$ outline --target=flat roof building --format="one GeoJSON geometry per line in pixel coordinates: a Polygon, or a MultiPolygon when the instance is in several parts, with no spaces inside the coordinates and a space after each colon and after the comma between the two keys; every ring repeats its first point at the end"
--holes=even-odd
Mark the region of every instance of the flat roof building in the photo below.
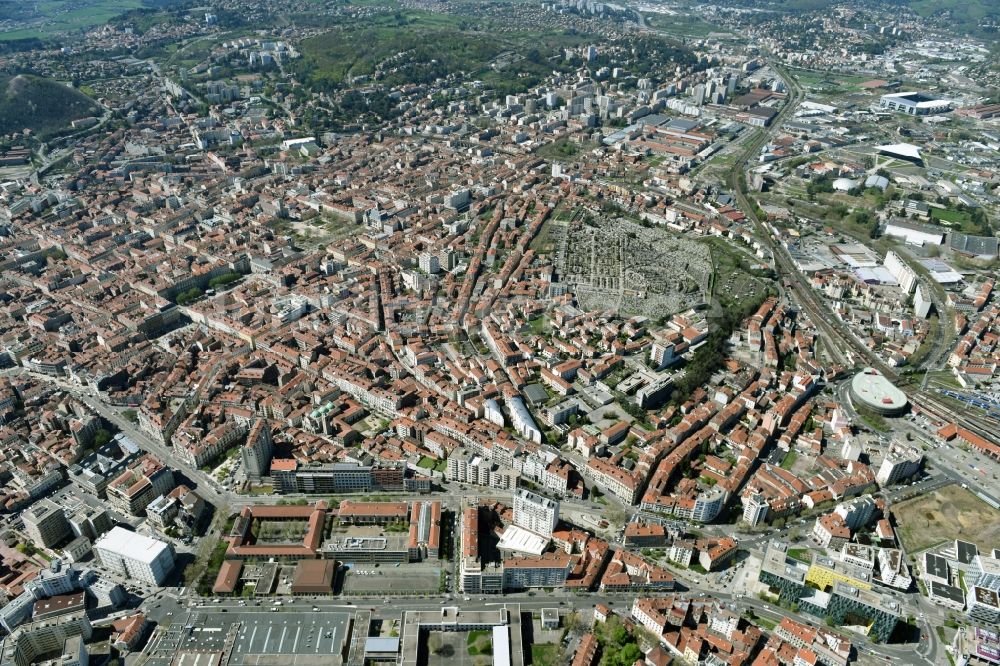
{"type": "Polygon", "coordinates": [[[52,547],[71,535],[70,527],[62,507],[47,499],[41,499],[22,513],[22,518],[26,533],[35,544],[48,548],[52,547]]]}
{"type": "Polygon", "coordinates": [[[524,489],[517,489],[514,494],[513,501],[513,523],[517,526],[540,535],[549,539],[558,522],[559,510],[559,503],[555,501],[524,489]]]}
{"type": "Polygon", "coordinates": [[[174,567],[174,555],[170,546],[164,542],[144,536],[117,526],[94,543],[94,551],[103,565],[121,575],[151,584],[162,585],[174,567]]]}
{"type": "Polygon", "coordinates": [[[292,593],[296,595],[327,595],[332,594],[337,565],[334,560],[303,560],[297,564],[291,586],[292,593]]]}
{"type": "Polygon", "coordinates": [[[510,525],[504,531],[497,546],[502,553],[510,551],[538,556],[542,554],[550,541],[538,534],[515,525],[510,525]]]}
{"type": "Polygon", "coordinates": [[[419,611],[406,611],[402,620],[400,666],[416,666],[421,662],[419,657],[420,647],[426,640],[426,634],[430,632],[466,632],[476,630],[493,631],[495,627],[503,628],[501,632],[493,633],[493,655],[501,654],[508,661],[500,661],[505,666],[524,666],[524,649],[520,606],[512,605],[493,610],[468,611],[455,607],[443,607],[439,610],[419,611]]]}

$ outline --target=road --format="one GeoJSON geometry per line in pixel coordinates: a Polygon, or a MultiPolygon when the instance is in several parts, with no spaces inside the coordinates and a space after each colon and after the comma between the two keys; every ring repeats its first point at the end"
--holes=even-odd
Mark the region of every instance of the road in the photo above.
{"type": "Polygon", "coordinates": [[[119,410],[103,403],[92,389],[76,385],[65,379],[31,372],[21,367],[4,369],[1,374],[30,374],[33,378],[46,381],[67,392],[87,406],[136,442],[143,450],[153,454],[170,467],[182,472],[193,485],[200,496],[217,507],[224,507],[238,500],[236,494],[221,488],[206,479],[206,475],[193,467],[177,459],[169,447],[155,440],[122,415],[119,410]]]}

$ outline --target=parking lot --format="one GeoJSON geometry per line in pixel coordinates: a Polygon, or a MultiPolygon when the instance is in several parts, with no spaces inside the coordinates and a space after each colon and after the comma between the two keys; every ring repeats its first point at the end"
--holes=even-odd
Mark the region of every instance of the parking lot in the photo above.
{"type": "Polygon", "coordinates": [[[437,593],[440,588],[440,567],[413,565],[398,568],[384,564],[376,568],[369,563],[350,567],[344,575],[343,594],[382,594],[390,591],[394,594],[416,594],[437,593]]]}
{"type": "Polygon", "coordinates": [[[239,664],[307,664],[321,657],[325,663],[331,663],[331,655],[340,655],[343,651],[349,627],[350,614],[331,612],[303,613],[281,613],[268,614],[265,619],[259,614],[252,614],[251,622],[244,622],[239,631],[230,663],[239,664]]]}

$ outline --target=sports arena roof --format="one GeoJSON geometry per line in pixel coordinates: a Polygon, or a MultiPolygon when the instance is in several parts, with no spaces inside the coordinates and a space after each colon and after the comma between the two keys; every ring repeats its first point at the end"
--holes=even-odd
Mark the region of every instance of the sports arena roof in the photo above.
{"type": "Polygon", "coordinates": [[[921,109],[931,109],[951,105],[950,101],[940,99],[926,93],[910,91],[910,92],[887,93],[882,96],[882,100],[891,100],[897,103],[903,104],[921,109]]]}
{"type": "Polygon", "coordinates": [[[879,372],[872,368],[866,368],[852,379],[851,388],[852,398],[861,402],[863,406],[880,413],[890,413],[901,412],[906,408],[908,400],[905,394],[896,387],[879,372]]]}
{"type": "Polygon", "coordinates": [[[877,150],[883,153],[897,156],[909,159],[921,160],[920,150],[916,145],[903,143],[901,144],[890,144],[878,146],[877,150]]]}

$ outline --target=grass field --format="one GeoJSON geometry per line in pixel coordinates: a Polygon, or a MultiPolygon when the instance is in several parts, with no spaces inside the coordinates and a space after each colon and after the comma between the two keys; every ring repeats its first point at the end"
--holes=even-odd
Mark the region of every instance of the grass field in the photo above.
{"type": "Polygon", "coordinates": [[[912,554],[956,539],[960,539],[976,543],[983,550],[995,547],[1000,541],[1000,511],[994,509],[968,491],[957,485],[949,485],[937,491],[894,506],[893,512],[897,519],[899,535],[907,551],[912,554]]]}
{"type": "Polygon", "coordinates": [[[279,544],[300,543],[304,537],[308,526],[307,521],[303,520],[273,521],[269,520],[261,520],[254,523],[254,534],[257,542],[263,544],[279,544]]]}
{"type": "Polygon", "coordinates": [[[554,644],[533,644],[531,647],[531,660],[532,666],[560,666],[563,662],[560,658],[561,656],[559,646],[554,644]]]}
{"type": "Polygon", "coordinates": [[[793,451],[788,451],[785,456],[784,456],[780,465],[781,468],[787,470],[791,470],[798,458],[797,452],[793,451]]]}
{"type": "Polygon", "coordinates": [[[862,90],[860,85],[869,79],[865,77],[795,68],[788,69],[803,86],[827,93],[854,92],[862,90]]]}
{"type": "Polygon", "coordinates": [[[678,14],[649,13],[645,16],[647,25],[654,29],[673,35],[681,37],[703,38],[712,33],[726,32],[725,29],[715,26],[695,16],[678,14]]]}
{"type": "Polygon", "coordinates": [[[491,634],[485,630],[475,630],[469,632],[467,640],[467,648],[468,654],[473,656],[480,655],[488,655],[492,654],[492,641],[491,634]]]}
{"type": "Polygon", "coordinates": [[[89,28],[101,25],[131,9],[144,6],[140,0],[40,0],[36,2],[23,4],[23,10],[18,17],[27,27],[0,33],[0,41],[34,38],[43,38],[69,31],[89,28]]]}

